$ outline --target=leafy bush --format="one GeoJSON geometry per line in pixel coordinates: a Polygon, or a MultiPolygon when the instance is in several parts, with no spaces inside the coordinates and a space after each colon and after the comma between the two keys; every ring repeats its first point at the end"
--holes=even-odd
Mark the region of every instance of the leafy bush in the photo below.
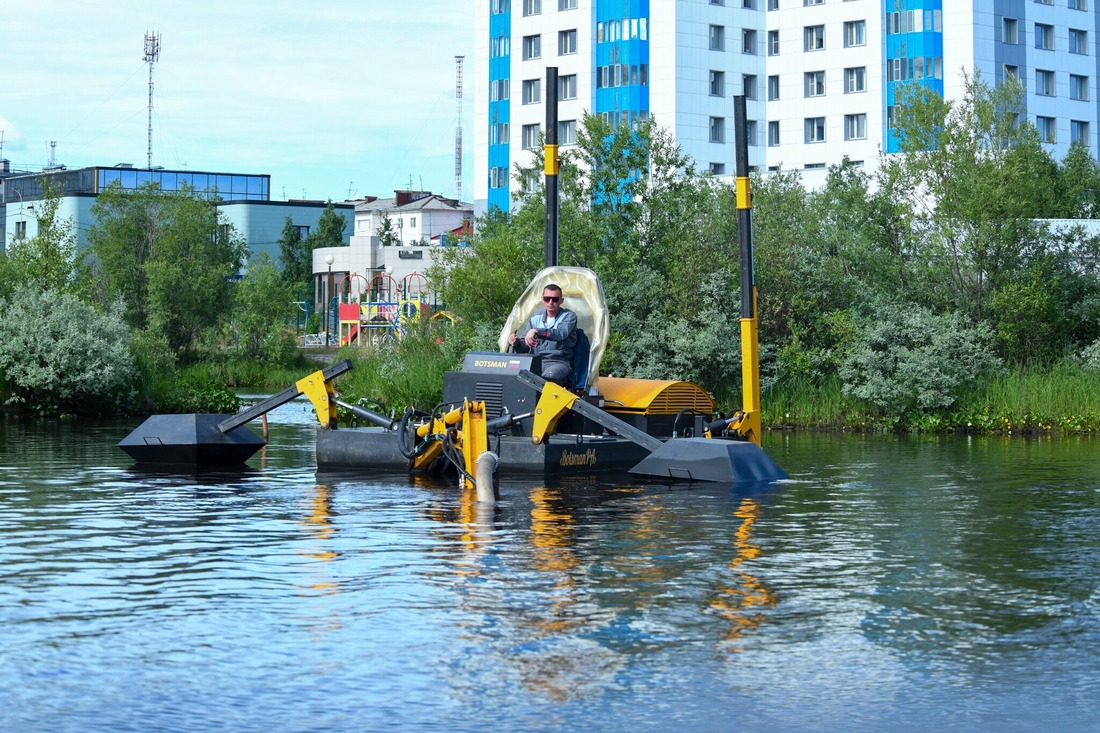
{"type": "Polygon", "coordinates": [[[841,364],[840,372],[843,393],[872,403],[883,417],[897,424],[921,411],[934,411],[950,407],[956,402],[960,390],[975,383],[979,378],[999,368],[1000,362],[991,350],[992,332],[985,324],[973,325],[957,314],[937,315],[916,304],[879,303],[858,318],[856,340],[841,364]]]}
{"type": "Polygon", "coordinates": [[[1087,369],[1093,371],[1100,371],[1100,339],[1099,339],[1083,349],[1081,356],[1083,366],[1087,369]]]}
{"type": "Polygon", "coordinates": [[[66,292],[21,286],[7,300],[0,303],[5,315],[0,321],[0,370],[11,393],[8,402],[39,415],[54,415],[66,413],[101,414],[116,411],[132,398],[136,369],[129,349],[130,333],[123,321],[121,307],[115,304],[104,314],[66,292]]]}

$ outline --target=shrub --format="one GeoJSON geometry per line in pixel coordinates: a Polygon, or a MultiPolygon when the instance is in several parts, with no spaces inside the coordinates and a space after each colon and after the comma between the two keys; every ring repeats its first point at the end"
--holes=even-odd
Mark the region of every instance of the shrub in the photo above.
{"type": "Polygon", "coordinates": [[[6,316],[0,320],[0,369],[11,392],[8,402],[40,416],[66,413],[99,414],[114,412],[132,398],[136,369],[129,348],[131,335],[122,318],[122,306],[115,304],[104,314],[66,292],[21,286],[8,299],[0,302],[6,316]]]}
{"type": "Polygon", "coordinates": [[[1081,355],[1084,368],[1093,371],[1100,371],[1100,338],[1090,345],[1084,348],[1081,355]]]}
{"type": "Polygon", "coordinates": [[[958,314],[937,315],[916,304],[879,303],[857,319],[856,339],[841,365],[840,372],[844,394],[868,401],[890,422],[899,423],[921,411],[935,411],[950,407],[956,402],[960,390],[973,384],[984,375],[999,368],[1000,362],[991,350],[992,332],[985,324],[972,325],[958,314]]]}

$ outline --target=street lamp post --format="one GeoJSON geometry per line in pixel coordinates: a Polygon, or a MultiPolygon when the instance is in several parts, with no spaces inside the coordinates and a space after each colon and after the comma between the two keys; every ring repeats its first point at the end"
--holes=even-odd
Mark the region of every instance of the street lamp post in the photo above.
{"type": "Polygon", "coordinates": [[[335,259],[332,254],[327,254],[324,259],[328,267],[328,276],[327,285],[325,290],[326,296],[324,301],[325,305],[324,317],[325,335],[325,347],[329,346],[329,321],[331,314],[331,303],[330,303],[332,291],[332,266],[335,259]]]}

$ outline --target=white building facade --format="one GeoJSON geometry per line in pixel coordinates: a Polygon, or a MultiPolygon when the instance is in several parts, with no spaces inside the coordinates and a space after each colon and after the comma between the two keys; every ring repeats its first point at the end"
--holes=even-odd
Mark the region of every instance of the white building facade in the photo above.
{"type": "Polygon", "coordinates": [[[731,176],[735,159],[732,96],[746,95],[751,167],[768,170],[797,169],[810,187],[823,181],[826,168],[846,158],[874,167],[880,151],[897,151],[888,125],[898,87],[916,81],[954,100],[964,92],[964,72],[994,84],[1013,74],[1025,82],[1025,113],[1057,159],[1078,139],[1096,155],[1098,126],[1096,41],[1100,31],[1100,14],[1089,0],[477,0],[475,58],[475,213],[511,206],[517,186],[511,175],[516,164],[527,164],[545,121],[546,67],[558,67],[558,137],[564,147],[575,141],[575,128],[586,111],[616,123],[651,118],[668,129],[698,167],[731,176]]]}
{"type": "Polygon", "coordinates": [[[313,273],[317,283],[318,304],[328,302],[329,294],[346,278],[354,279],[358,291],[368,287],[375,278],[384,277],[399,285],[411,277],[420,281],[439,253],[442,246],[461,246],[470,230],[473,211],[468,204],[424,191],[400,190],[391,198],[370,198],[356,202],[353,233],[347,247],[316,248],[312,253],[313,273]],[[395,246],[384,246],[380,232],[387,219],[396,238],[395,246]]]}

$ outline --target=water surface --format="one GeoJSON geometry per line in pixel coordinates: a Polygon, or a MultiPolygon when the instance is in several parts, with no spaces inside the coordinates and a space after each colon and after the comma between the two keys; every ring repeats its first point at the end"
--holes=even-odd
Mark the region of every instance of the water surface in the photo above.
{"type": "Polygon", "coordinates": [[[271,445],[242,472],[181,475],[138,472],[115,446],[133,423],[37,423],[0,419],[0,651],[0,731],[182,731],[507,730],[662,731],[1009,730],[1100,729],[1100,443],[1092,439],[922,438],[768,434],[765,448],[792,478],[763,490],[588,480],[544,485],[506,481],[498,508],[486,511],[461,490],[396,475],[315,472],[309,406],[295,402],[271,413],[271,445]]]}

